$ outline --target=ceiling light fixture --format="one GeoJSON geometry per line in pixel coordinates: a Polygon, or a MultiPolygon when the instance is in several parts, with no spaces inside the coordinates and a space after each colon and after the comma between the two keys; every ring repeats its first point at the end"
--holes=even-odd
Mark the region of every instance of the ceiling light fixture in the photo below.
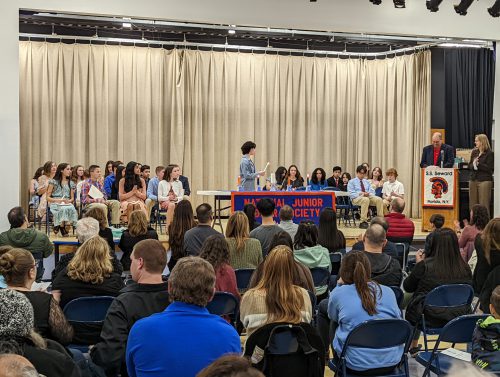
{"type": "Polygon", "coordinates": [[[499,17],[500,15],[500,0],[496,0],[496,1],[492,7],[490,8],[488,8],[488,13],[493,17],[499,17]]]}
{"type": "Polygon", "coordinates": [[[372,4],[376,5],[380,5],[382,1],[383,0],[369,0],[372,4]]]}
{"type": "Polygon", "coordinates": [[[407,7],[405,5],[405,0],[396,0],[392,1],[394,2],[394,7],[397,8],[403,8],[407,7]]]}
{"type": "Polygon", "coordinates": [[[131,18],[127,18],[125,16],[123,19],[122,27],[125,28],[132,28],[131,18]]]}
{"type": "Polygon", "coordinates": [[[454,6],[455,11],[460,15],[465,16],[467,13],[468,8],[471,6],[474,1],[475,0],[461,0],[459,4],[454,6]]]}
{"type": "Polygon", "coordinates": [[[229,29],[228,32],[228,34],[232,35],[236,34],[236,31],[233,29],[229,29]]]}
{"type": "Polygon", "coordinates": [[[427,0],[426,2],[426,6],[428,10],[432,12],[436,12],[439,10],[439,6],[442,2],[442,0],[427,0]]]}

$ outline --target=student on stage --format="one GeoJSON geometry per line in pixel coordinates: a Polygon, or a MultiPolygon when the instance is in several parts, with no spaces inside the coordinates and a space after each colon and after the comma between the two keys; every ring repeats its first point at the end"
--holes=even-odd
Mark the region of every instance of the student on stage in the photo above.
{"type": "Polygon", "coordinates": [[[158,200],[160,209],[167,211],[166,220],[166,226],[167,230],[172,221],[176,204],[184,197],[184,190],[182,184],[178,179],[180,174],[180,169],[178,165],[168,165],[165,171],[163,179],[158,185],[158,200]]]}
{"type": "Polygon", "coordinates": [[[352,179],[350,173],[346,172],[345,172],[342,174],[341,181],[339,188],[342,191],[346,192],[347,190],[347,186],[349,181],[352,179]]]}
{"type": "Polygon", "coordinates": [[[125,177],[119,180],[119,195],[121,206],[122,217],[126,220],[129,213],[135,210],[143,210],[147,217],[145,206],[146,192],[146,187],[144,179],[140,178],[140,164],[132,161],[127,164],[125,171],[125,177]]]}
{"type": "Polygon", "coordinates": [[[312,175],[310,185],[311,183],[311,190],[314,191],[319,191],[328,186],[326,179],[326,174],[323,168],[318,168],[316,169],[315,169],[312,175]]]}
{"type": "Polygon", "coordinates": [[[301,175],[296,165],[291,165],[288,169],[288,171],[285,177],[282,185],[284,190],[286,190],[288,185],[290,185],[292,189],[296,189],[304,186],[304,180],[301,175]]]}
{"type": "Polygon", "coordinates": [[[47,197],[46,193],[49,185],[49,181],[53,178],[55,174],[57,169],[57,165],[52,161],[47,161],[43,166],[43,173],[38,179],[38,184],[37,193],[40,197],[39,203],[37,211],[39,216],[43,220],[46,212],[47,204],[47,197]]]}
{"type": "Polygon", "coordinates": [[[340,189],[342,185],[342,178],[341,180],[342,168],[339,166],[334,166],[333,169],[333,173],[331,177],[327,179],[327,186],[330,187],[335,187],[340,189]]]}
{"type": "Polygon", "coordinates": [[[384,205],[384,215],[388,213],[388,209],[393,199],[397,198],[404,199],[404,186],[401,182],[397,180],[398,174],[396,169],[391,168],[386,171],[387,181],[383,183],[382,194],[384,205]]]}
{"type": "Polygon", "coordinates": [[[242,145],[241,150],[243,155],[240,164],[240,172],[241,186],[243,187],[243,191],[255,191],[255,179],[265,174],[265,171],[256,172],[255,163],[251,160],[251,156],[255,156],[256,144],[251,141],[247,141],[242,145]]]}
{"type": "Polygon", "coordinates": [[[372,175],[370,179],[368,179],[369,182],[372,187],[376,193],[377,197],[382,195],[382,188],[384,184],[384,182],[382,170],[380,167],[375,167],[372,171],[372,175]]]}
{"type": "Polygon", "coordinates": [[[287,173],[287,171],[286,167],[280,166],[276,169],[275,173],[276,183],[276,188],[278,189],[282,189],[283,185],[284,179],[287,173]]]}
{"type": "Polygon", "coordinates": [[[432,145],[429,145],[423,148],[420,166],[421,168],[425,168],[429,166],[441,166],[441,162],[443,164],[442,168],[452,168],[454,164],[455,152],[454,148],[451,146],[443,143],[441,133],[437,132],[432,135],[432,145]]]}
{"type": "Polygon", "coordinates": [[[105,178],[113,174],[115,170],[115,165],[114,167],[115,161],[111,160],[110,160],[106,162],[105,167],[105,172],[104,176],[105,178]]]}

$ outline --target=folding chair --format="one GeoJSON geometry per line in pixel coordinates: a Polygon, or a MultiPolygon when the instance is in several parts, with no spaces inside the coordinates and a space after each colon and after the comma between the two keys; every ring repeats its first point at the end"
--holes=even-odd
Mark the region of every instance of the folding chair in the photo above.
{"type": "Polygon", "coordinates": [[[244,291],[248,288],[252,274],[254,273],[255,269],[236,269],[235,272],[237,284],[237,287],[239,291],[244,291]]]}
{"type": "MultiPolygon", "coordinates": [[[[336,196],[336,207],[338,222],[340,226],[341,219],[346,227],[348,221],[350,226],[350,216],[352,207],[352,203],[350,202],[350,198],[347,196],[336,196]]],[[[337,192],[341,190],[336,187],[331,187],[329,186],[322,189],[322,191],[332,191],[337,192]]],[[[354,215],[353,217],[354,224],[355,224],[354,215]]]]}
{"type": "Polygon", "coordinates": [[[330,277],[331,275],[329,270],[325,268],[316,267],[310,269],[314,285],[316,287],[328,286],[329,284],[330,277]]]}
{"type": "Polygon", "coordinates": [[[228,292],[215,292],[213,299],[209,302],[206,308],[212,314],[220,316],[229,316],[231,320],[231,324],[236,327],[236,321],[239,309],[239,303],[237,298],[232,294],[228,292]]]}
{"type": "Polygon", "coordinates": [[[39,282],[42,280],[44,273],[45,270],[43,260],[43,253],[41,252],[35,252],[33,253],[32,253],[37,269],[36,277],[34,281],[39,282]]]}
{"type": "Polygon", "coordinates": [[[425,315],[426,311],[430,309],[446,311],[447,310],[457,309],[468,306],[470,309],[474,294],[473,288],[469,285],[465,284],[451,284],[437,287],[427,294],[424,300],[422,316],[420,322],[417,326],[422,330],[424,338],[424,343],[425,351],[428,351],[427,342],[428,344],[427,335],[437,335],[441,333],[444,327],[431,328],[427,327],[425,315]]]}
{"type": "Polygon", "coordinates": [[[404,293],[400,287],[394,286],[390,286],[390,287],[394,292],[398,306],[401,308],[404,297],[404,293]]]}
{"type": "Polygon", "coordinates": [[[454,348],[456,343],[471,343],[474,329],[478,320],[487,317],[487,315],[465,315],[454,319],[446,324],[442,330],[436,342],[433,350],[431,351],[420,352],[415,360],[426,368],[422,376],[424,377],[432,372],[439,376],[448,374],[448,372],[453,364],[457,363],[457,359],[451,357],[441,353],[439,347],[441,342],[452,343],[452,348],[454,348]]]}
{"type": "Polygon", "coordinates": [[[410,377],[409,372],[407,354],[411,343],[413,330],[411,325],[407,321],[400,319],[375,319],[361,323],[351,331],[346,340],[341,353],[337,360],[330,360],[329,365],[330,369],[334,371],[335,376],[347,377],[353,375],[347,372],[346,357],[347,352],[350,347],[354,347],[374,349],[379,349],[400,346],[402,346],[402,353],[400,361],[391,372],[382,375],[396,377],[410,377]]]}
{"type": "Polygon", "coordinates": [[[399,261],[401,264],[403,272],[407,270],[407,258],[409,251],[409,245],[404,243],[395,243],[395,244],[397,251],[399,261]]]}

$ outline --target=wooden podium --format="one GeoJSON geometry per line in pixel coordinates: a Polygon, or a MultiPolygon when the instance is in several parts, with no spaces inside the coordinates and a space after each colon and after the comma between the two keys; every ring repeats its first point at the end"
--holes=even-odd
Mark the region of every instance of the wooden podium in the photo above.
{"type": "Polygon", "coordinates": [[[444,216],[445,220],[444,227],[454,229],[454,221],[458,219],[459,214],[458,201],[459,194],[458,189],[458,173],[457,169],[449,168],[440,168],[436,166],[433,166],[422,169],[422,183],[421,188],[422,210],[422,231],[431,231],[429,220],[433,214],[440,214],[444,216]]]}

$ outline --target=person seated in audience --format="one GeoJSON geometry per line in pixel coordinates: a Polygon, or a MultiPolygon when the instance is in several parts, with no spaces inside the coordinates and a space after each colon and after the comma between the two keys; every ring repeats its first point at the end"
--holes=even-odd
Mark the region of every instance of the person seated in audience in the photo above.
{"type": "Polygon", "coordinates": [[[326,179],[326,174],[323,168],[316,168],[313,173],[310,182],[312,192],[313,191],[320,191],[329,185],[327,184],[326,179]]]}
{"type": "MultiPolygon", "coordinates": [[[[98,236],[95,236],[84,242],[78,249],[66,268],[57,275],[53,281],[52,286],[52,295],[59,303],[62,308],[71,301],[80,297],[105,296],[117,296],[124,285],[120,274],[114,273],[108,245],[105,240],[98,236]]],[[[73,343],[94,344],[98,342],[101,329],[101,325],[88,325],[79,323],[74,325],[74,333],[73,343]]]]}
{"type": "Polygon", "coordinates": [[[432,244],[435,232],[437,229],[441,229],[444,226],[445,220],[444,216],[440,214],[432,214],[429,220],[432,231],[426,236],[426,238],[423,252],[425,253],[425,257],[429,257],[433,256],[431,254],[432,244]]]}
{"type": "Polygon", "coordinates": [[[262,277],[254,288],[249,289],[243,296],[240,307],[240,318],[247,331],[247,336],[251,335],[254,331],[265,324],[283,322],[297,324],[303,322],[310,323],[312,316],[311,300],[309,294],[305,289],[293,284],[293,279],[296,269],[292,250],[285,246],[278,246],[271,251],[263,263],[262,277]]]}
{"type": "Polygon", "coordinates": [[[269,198],[263,198],[257,202],[257,208],[259,211],[262,218],[262,224],[250,232],[250,237],[258,240],[261,244],[263,255],[265,257],[269,251],[269,246],[272,239],[275,234],[280,232],[283,230],[274,222],[273,215],[274,217],[275,204],[273,200],[269,198]]]}
{"type": "Polygon", "coordinates": [[[488,208],[480,204],[475,204],[470,211],[470,223],[467,223],[467,220],[464,220],[465,226],[462,230],[460,227],[460,223],[455,220],[455,225],[457,232],[459,235],[459,247],[460,247],[462,256],[467,263],[470,259],[475,248],[474,244],[476,236],[482,232],[490,220],[488,208]]]}
{"type": "Polygon", "coordinates": [[[176,204],[184,198],[184,191],[182,184],[179,180],[180,168],[176,165],[168,165],[165,171],[163,179],[158,186],[158,199],[160,210],[167,211],[166,218],[166,225],[167,229],[172,221],[176,204]]]}
{"type": "Polygon", "coordinates": [[[149,223],[145,214],[141,209],[130,213],[129,217],[128,228],[123,232],[118,245],[123,254],[121,259],[121,263],[125,271],[130,270],[130,256],[135,245],[140,241],[147,239],[154,239],[158,240],[158,234],[153,228],[149,226],[149,223]]]}
{"type": "Polygon", "coordinates": [[[147,212],[150,217],[152,208],[158,203],[158,189],[159,183],[163,178],[165,171],[165,167],[160,165],[155,168],[155,177],[151,178],[147,186],[147,198],[145,203],[147,212]]]}
{"type": "Polygon", "coordinates": [[[167,262],[167,252],[159,240],[143,240],[136,244],[131,255],[131,273],[133,282],[125,286],[109,307],[102,329],[99,342],[91,350],[90,355],[94,363],[102,367],[108,376],[116,376],[120,373],[122,377],[128,376],[125,361],[125,355],[127,339],[131,328],[138,320],[163,311],[169,305],[168,284],[162,280],[162,274],[167,262]]]}
{"type": "MultiPolygon", "coordinates": [[[[342,351],[343,346],[350,332],[358,325],[369,320],[378,319],[401,318],[401,312],[396,301],[395,295],[391,288],[379,284],[371,279],[371,268],[369,260],[365,253],[354,251],[347,254],[342,260],[340,271],[340,278],[337,285],[330,294],[328,306],[328,315],[336,327],[333,347],[337,360],[342,351]]],[[[347,351],[346,360],[348,372],[355,374],[364,371],[370,370],[373,374],[378,373],[382,375],[392,370],[400,361],[404,351],[402,346],[380,349],[370,349],[351,347],[347,351]]]]}
{"type": "Polygon", "coordinates": [[[281,228],[290,234],[290,235],[293,240],[297,232],[298,226],[298,224],[293,223],[293,208],[288,205],[284,205],[284,206],[280,208],[279,214],[280,222],[279,227],[281,228]]]}
{"type": "Polygon", "coordinates": [[[140,177],[145,180],[146,187],[147,189],[150,180],[150,176],[151,170],[150,166],[145,164],[146,165],[142,165],[140,169],[140,177]]]}
{"type": "Polygon", "coordinates": [[[387,238],[391,241],[397,243],[404,243],[411,244],[413,240],[415,230],[415,226],[412,220],[411,220],[404,215],[403,212],[405,208],[405,201],[400,198],[396,198],[391,201],[390,213],[386,214],[385,218],[389,224],[389,228],[387,232],[387,238]]]}
{"type": "Polygon", "coordinates": [[[477,265],[474,271],[473,286],[476,292],[479,293],[480,307],[483,312],[488,313],[489,308],[488,303],[489,298],[494,288],[500,284],[500,218],[495,218],[490,221],[483,232],[483,234],[476,237],[476,241],[477,265]]]}
{"type": "MultiPolygon", "coordinates": [[[[87,211],[93,208],[97,208],[101,210],[105,216],[107,223],[108,207],[111,212],[111,224],[117,228],[120,224],[120,205],[119,201],[112,199],[108,199],[108,195],[101,182],[100,183],[101,172],[100,167],[96,165],[91,165],[89,168],[90,177],[82,184],[81,201],[82,205],[87,211]],[[99,191],[94,199],[91,192],[95,190],[99,191]]],[[[111,175],[107,176],[111,178],[111,175]]]]}
{"type": "Polygon", "coordinates": [[[115,161],[111,160],[108,160],[105,165],[104,174],[104,178],[106,178],[109,176],[114,174],[115,168],[114,163],[115,165],[115,161]]]}
{"type": "MultiPolygon", "coordinates": [[[[383,253],[384,253],[394,258],[398,258],[398,253],[396,245],[388,239],[383,249],[383,253]]],[[[377,224],[382,226],[387,234],[389,228],[389,224],[385,218],[380,216],[372,217],[370,224],[377,224]]],[[[352,250],[362,251],[364,250],[363,235],[359,235],[357,239],[358,241],[352,246],[352,250]]]]}
{"type": "Polygon", "coordinates": [[[500,350],[498,346],[500,339],[500,285],[495,287],[490,297],[489,304],[489,312],[492,314],[485,319],[479,319],[474,330],[472,338],[472,351],[471,360],[476,366],[485,371],[493,373],[500,373],[500,350]]]}
{"type": "Polygon", "coordinates": [[[292,190],[294,190],[301,187],[304,187],[304,180],[301,175],[296,165],[291,165],[288,169],[286,174],[282,183],[282,186],[283,190],[287,190],[288,186],[290,186],[292,190]]]}
{"type": "Polygon", "coordinates": [[[342,249],[345,253],[346,244],[346,240],[343,233],[337,227],[337,219],[335,210],[331,207],[326,207],[321,210],[319,218],[318,235],[318,244],[328,249],[329,254],[330,253],[338,252],[342,249]]]}
{"type": "Polygon", "coordinates": [[[332,176],[327,179],[327,186],[330,187],[334,187],[340,189],[342,185],[342,178],[341,180],[342,168],[339,166],[334,166],[332,170],[332,176]]]}
{"type": "MultiPolygon", "coordinates": [[[[0,257],[4,254],[13,249],[13,247],[9,245],[3,245],[5,246],[0,246],[0,257]]],[[[7,284],[3,275],[0,272],[0,289],[7,288],[7,284]]]]}
{"type": "Polygon", "coordinates": [[[104,212],[100,208],[94,207],[89,209],[85,213],[85,217],[90,217],[96,219],[99,223],[99,231],[98,235],[104,239],[105,239],[108,244],[110,248],[110,251],[114,253],[115,247],[114,239],[112,230],[108,226],[108,222],[104,212]]]}
{"type": "Polygon", "coordinates": [[[1,233],[0,236],[0,246],[10,246],[14,248],[22,248],[28,250],[33,254],[37,253],[41,253],[44,259],[48,257],[54,252],[54,246],[46,234],[33,228],[30,228],[28,219],[22,207],[14,207],[9,212],[7,216],[10,225],[10,229],[1,233]]]}
{"type": "MultiPolygon", "coordinates": [[[[0,354],[5,353],[21,355],[31,362],[39,374],[49,377],[81,377],[80,371],[77,366],[63,346],[54,341],[43,339],[35,330],[35,320],[33,308],[27,297],[21,293],[11,289],[0,289],[0,296],[1,307],[0,314],[0,354]]],[[[4,369],[0,369],[0,373],[5,373],[4,369]]]]}
{"type": "Polygon", "coordinates": [[[51,161],[47,161],[43,166],[43,173],[38,179],[38,184],[37,193],[40,197],[39,204],[37,211],[38,215],[43,221],[45,216],[47,205],[47,198],[46,193],[49,185],[49,181],[53,178],[55,174],[57,169],[57,165],[51,161]]]}
{"type": "Polygon", "coordinates": [[[195,227],[196,223],[194,219],[193,210],[190,201],[186,200],[181,200],[175,209],[173,220],[170,225],[168,230],[169,238],[168,242],[170,249],[170,257],[168,261],[168,267],[171,272],[178,260],[186,255],[184,249],[184,237],[187,231],[195,227]]]}
{"type": "Polygon", "coordinates": [[[35,281],[37,273],[37,268],[36,263],[31,253],[24,249],[14,248],[0,256],[0,274],[4,276],[8,288],[13,289],[26,295],[33,307],[35,319],[35,327],[37,331],[42,337],[52,339],[64,345],[69,344],[73,337],[73,329],[66,319],[57,301],[53,299],[52,295],[41,291],[32,291],[32,286],[35,281]]]}
{"type": "Polygon", "coordinates": [[[29,360],[22,356],[10,353],[0,353],[0,368],[3,372],[4,377],[38,377],[40,376],[37,371],[33,365],[29,360]]]}
{"type": "Polygon", "coordinates": [[[29,205],[33,206],[35,209],[38,206],[40,198],[38,194],[37,193],[38,187],[39,185],[38,180],[41,176],[43,173],[43,167],[39,167],[36,171],[33,177],[30,182],[29,188],[29,192],[30,196],[29,205]]]}
{"type": "MultiPolygon", "coordinates": [[[[416,264],[408,277],[404,280],[403,285],[405,292],[413,294],[407,306],[405,318],[414,326],[417,326],[421,318],[423,305],[423,301],[428,293],[438,286],[448,284],[472,284],[472,275],[469,267],[461,257],[458,245],[458,239],[455,232],[448,228],[443,228],[435,231],[434,239],[432,244],[431,257],[427,258],[423,252],[417,252],[416,257],[416,264]]],[[[429,327],[442,327],[450,320],[460,315],[467,314],[471,311],[469,307],[463,309],[435,312],[429,309],[426,313],[426,319],[429,327]]],[[[416,354],[419,350],[418,340],[421,332],[416,330],[410,351],[412,354],[416,354]]]]}
{"type": "Polygon", "coordinates": [[[112,162],[112,170],[108,175],[108,172],[106,168],[106,173],[103,185],[104,193],[106,193],[107,197],[112,199],[117,200],[117,196],[113,198],[113,186],[115,185],[118,167],[122,165],[121,161],[116,161],[112,162]]]}
{"type": "Polygon", "coordinates": [[[262,224],[255,219],[256,207],[251,203],[247,203],[249,204],[244,205],[243,212],[247,217],[249,224],[249,228],[250,232],[252,231],[261,225],[262,224]]]}
{"type": "Polygon", "coordinates": [[[350,180],[352,179],[350,173],[346,172],[344,172],[341,177],[341,183],[339,187],[340,191],[348,192],[347,187],[347,186],[350,180]]]}
{"type": "Polygon", "coordinates": [[[278,190],[285,189],[286,189],[286,181],[284,181],[287,174],[287,170],[286,167],[282,166],[280,166],[275,170],[276,187],[278,190]]]}
{"type": "Polygon", "coordinates": [[[368,228],[368,210],[370,205],[377,207],[377,214],[383,214],[383,202],[381,198],[375,195],[375,193],[370,184],[365,178],[367,171],[365,165],[359,165],[356,170],[357,178],[353,179],[349,181],[347,190],[354,205],[360,206],[360,223],[359,227],[362,229],[368,228]]]}
{"type": "Polygon", "coordinates": [[[141,210],[147,215],[145,206],[146,194],[146,188],[145,181],[140,176],[140,164],[132,161],[127,164],[125,171],[125,177],[119,180],[119,194],[122,220],[127,221],[128,216],[132,211],[141,210]]]}
{"type": "Polygon", "coordinates": [[[249,358],[236,355],[226,355],[219,358],[198,373],[195,377],[266,377],[258,369],[253,368],[249,358]]]}
{"type": "Polygon", "coordinates": [[[237,286],[235,273],[230,264],[230,259],[228,246],[225,238],[216,235],[212,235],[205,240],[200,251],[200,257],[208,261],[214,269],[216,275],[215,290],[219,291],[232,293],[239,301],[240,295],[237,286]]]}
{"type": "Polygon", "coordinates": [[[386,171],[387,181],[383,182],[382,195],[384,206],[384,215],[388,212],[388,208],[391,204],[394,199],[398,198],[404,200],[404,187],[402,183],[397,180],[398,174],[395,168],[391,168],[386,171]]]}
{"type": "Polygon", "coordinates": [[[262,262],[263,258],[261,245],[258,240],[249,237],[249,227],[247,215],[240,211],[235,211],[229,218],[226,228],[226,239],[229,249],[230,263],[233,269],[255,269],[262,262]]]}
{"type": "Polygon", "coordinates": [[[65,162],[58,165],[54,178],[50,180],[46,193],[48,205],[53,216],[54,233],[57,235],[60,231],[63,237],[67,237],[69,235],[65,225],[70,224],[74,227],[78,219],[78,214],[73,204],[76,188],[74,184],[70,179],[71,175],[71,166],[65,162]]]}
{"type": "Polygon", "coordinates": [[[221,317],[209,313],[206,307],[208,303],[214,297],[216,276],[213,267],[204,259],[197,257],[186,257],[179,260],[169,276],[168,289],[171,304],[162,312],[137,321],[132,327],[127,341],[126,362],[129,376],[133,377],[150,376],[159,376],[179,377],[194,376],[200,371],[219,357],[226,354],[241,354],[241,348],[240,339],[235,329],[221,317]]]}
{"type": "Polygon", "coordinates": [[[197,226],[187,230],[184,236],[184,246],[183,244],[184,255],[196,256],[200,253],[202,245],[207,238],[213,235],[224,237],[222,234],[213,229],[211,225],[213,218],[212,208],[208,203],[203,203],[196,208],[196,215],[198,222],[197,226]]]}
{"type": "Polygon", "coordinates": [[[179,167],[179,180],[182,184],[184,191],[184,195],[186,196],[190,196],[191,192],[189,182],[188,177],[182,175],[182,170],[181,170],[179,165],[174,165],[179,167]]]}

